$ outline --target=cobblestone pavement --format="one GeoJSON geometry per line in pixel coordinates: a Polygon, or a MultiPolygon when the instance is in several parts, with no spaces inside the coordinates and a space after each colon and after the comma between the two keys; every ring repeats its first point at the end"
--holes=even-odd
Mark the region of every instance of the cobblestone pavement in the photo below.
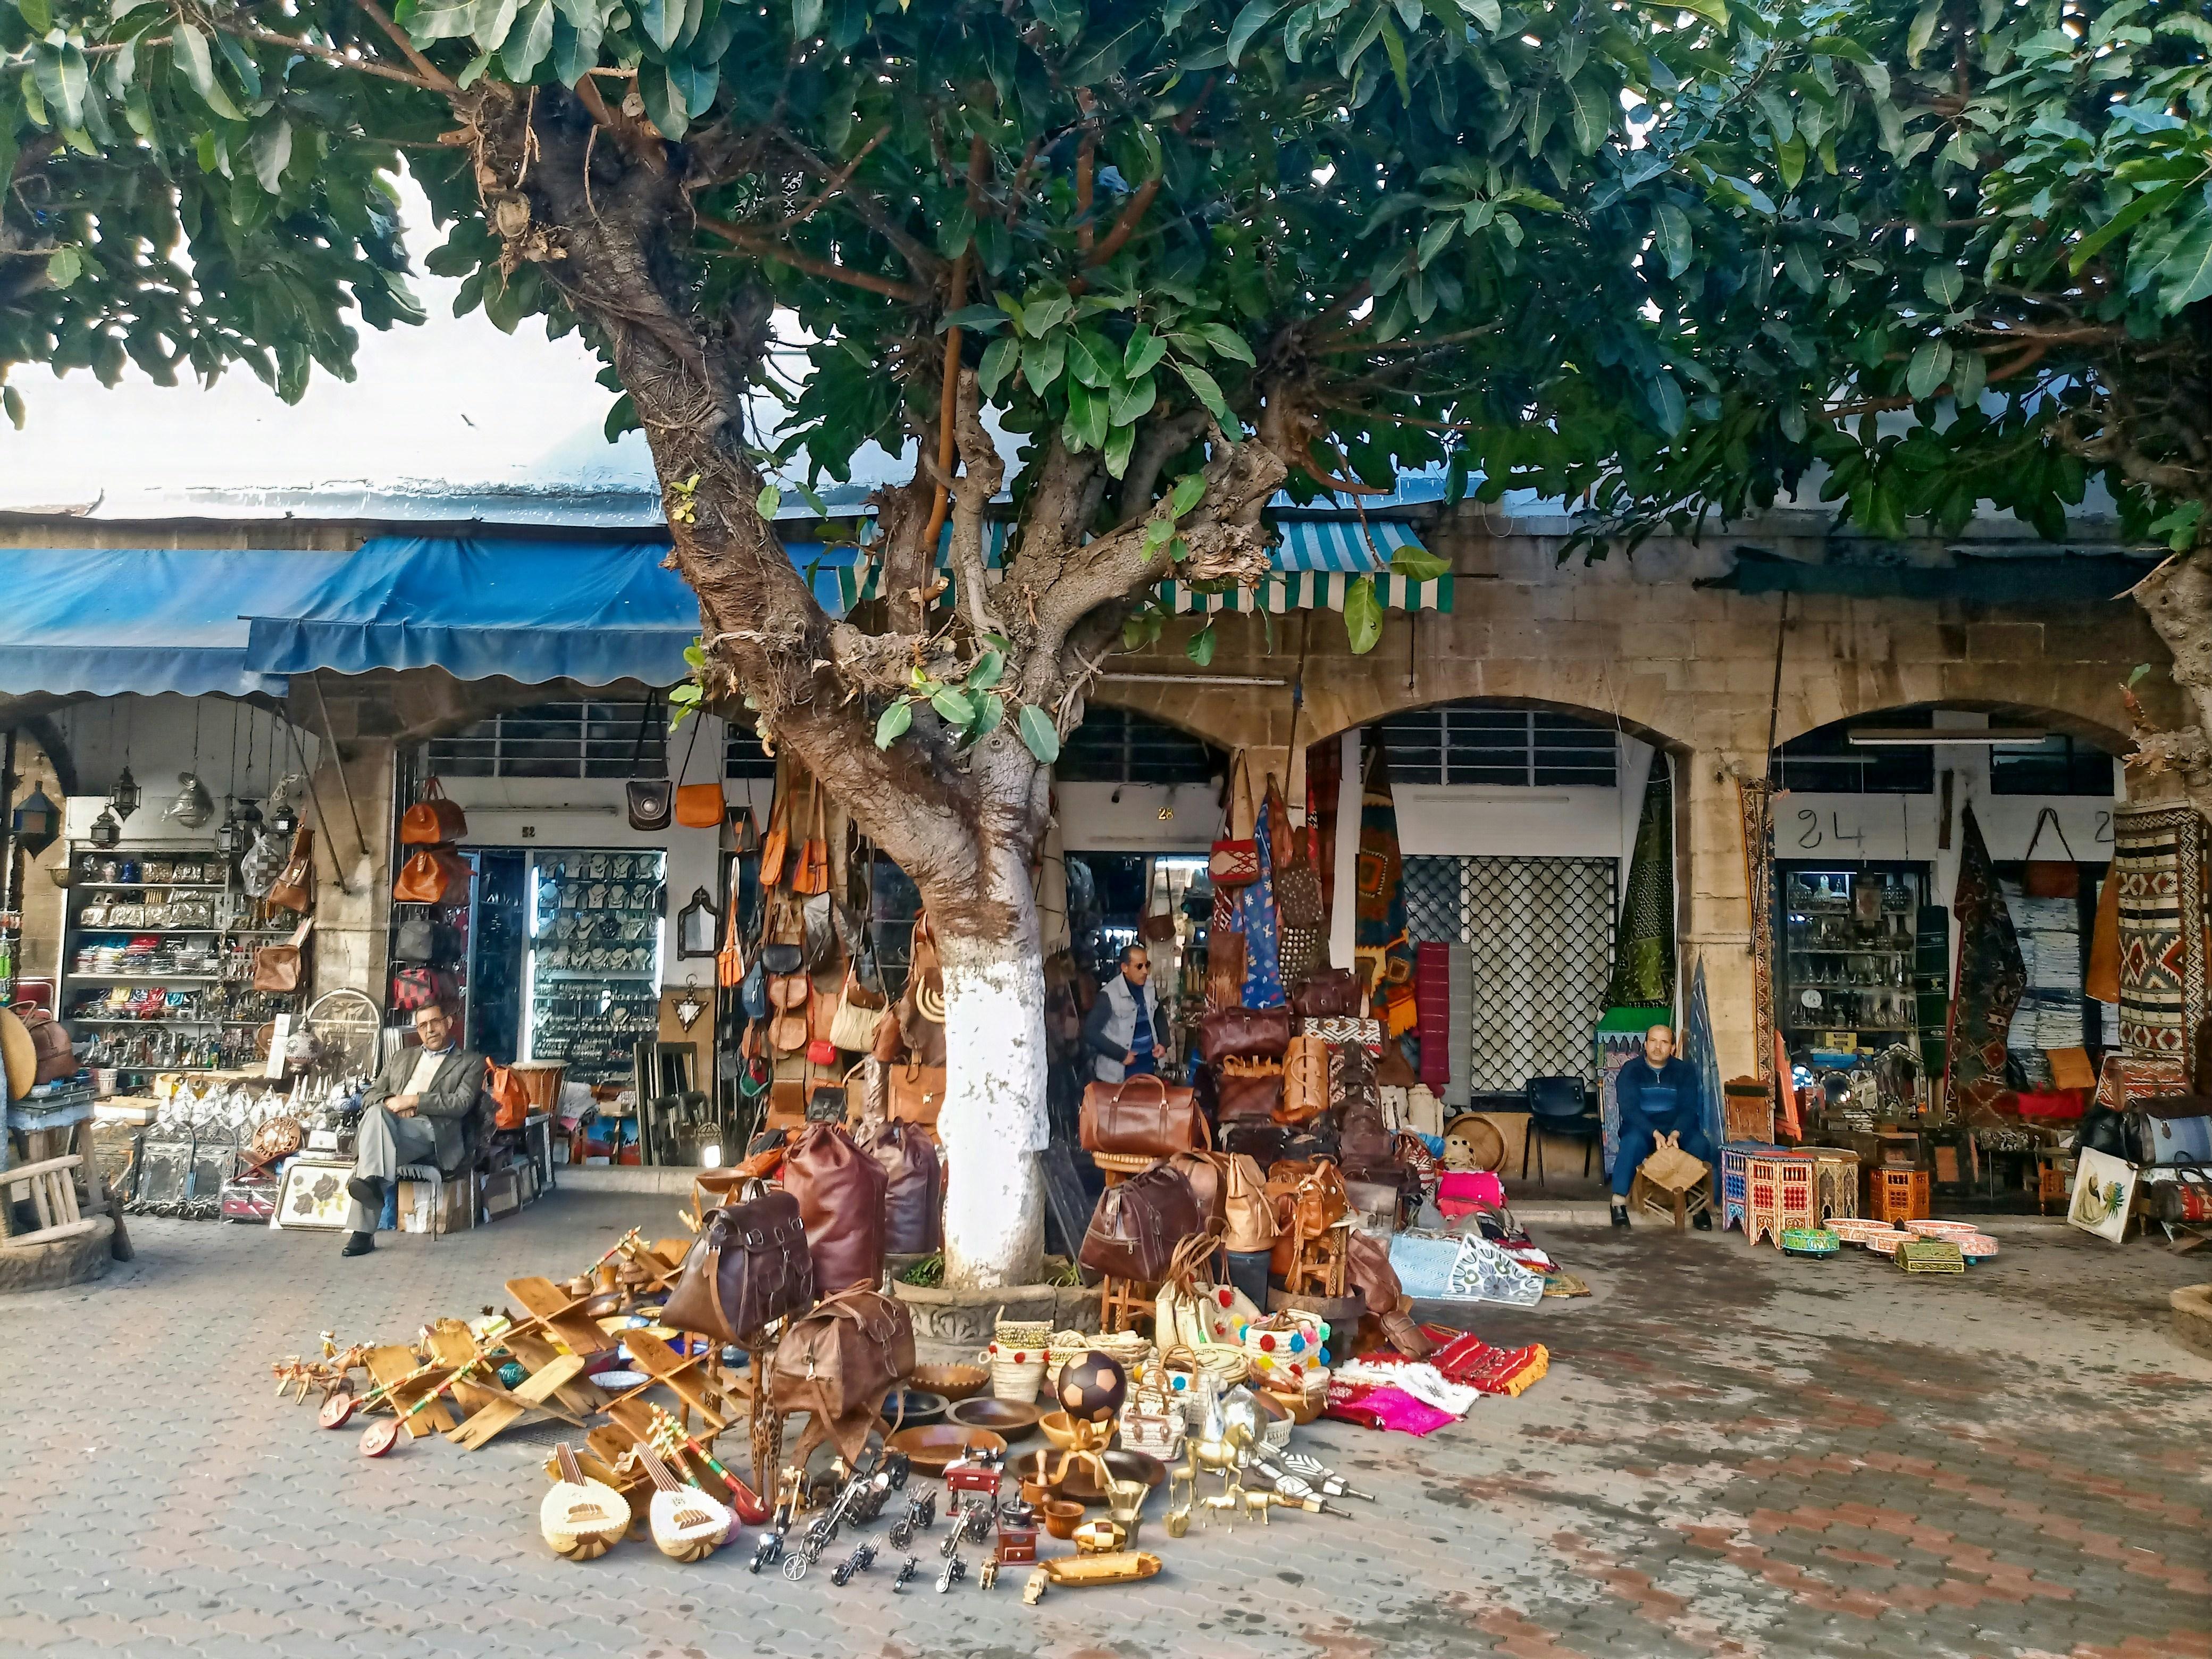
{"type": "Polygon", "coordinates": [[[1012,1582],[938,1596],[925,1580],[893,1596],[884,1566],[846,1589],[746,1573],[743,1550],[685,1567],[635,1540],[588,1565],[551,1558],[536,1534],[542,1448],[501,1443],[471,1455],[431,1437],[365,1462],[352,1432],[319,1433],[310,1409],[272,1400],[267,1365],[334,1326],[344,1339],[404,1334],[434,1315],[476,1313],[512,1274],[581,1267],[628,1224],[667,1218],[667,1199],[561,1194],[501,1225],[441,1241],[390,1240],[368,1261],[342,1261],[332,1240],[203,1223],[134,1222],[139,1256],[99,1285],[0,1302],[0,1388],[9,1407],[0,1492],[0,1654],[514,1655],[1057,1656],[1511,1655],[1519,1659],[1844,1655],[2166,1659],[2212,1657],[2212,1368],[2167,1334],[2166,1291],[2207,1273],[2148,1244],[2114,1249],[2046,1225],[2003,1228],[2004,1255],[1962,1279],[1907,1281],[1869,1256],[1804,1264],[1697,1235],[1539,1230],[1595,1296],[1473,1322],[1488,1337],[1551,1345],[1551,1376],[1425,1441],[1322,1424],[1301,1438],[1381,1497],[1348,1522],[1294,1514],[1174,1543],[1148,1530],[1169,1570],[1139,1589],[1056,1592],[1028,1610],[1012,1582]]]}

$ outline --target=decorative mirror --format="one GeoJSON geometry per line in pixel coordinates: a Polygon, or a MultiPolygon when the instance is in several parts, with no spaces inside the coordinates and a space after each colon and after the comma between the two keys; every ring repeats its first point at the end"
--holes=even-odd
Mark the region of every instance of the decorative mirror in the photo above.
{"type": "Polygon", "coordinates": [[[676,934],[678,959],[711,957],[716,954],[719,935],[719,914],[706,888],[696,888],[691,901],[678,914],[676,934]]]}

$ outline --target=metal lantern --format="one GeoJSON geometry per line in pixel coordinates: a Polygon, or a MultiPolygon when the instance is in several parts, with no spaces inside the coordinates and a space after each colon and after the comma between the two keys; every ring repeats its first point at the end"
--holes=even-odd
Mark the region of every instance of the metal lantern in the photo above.
{"type": "Polygon", "coordinates": [[[34,859],[55,841],[59,829],[60,812],[40,787],[13,811],[12,830],[18,843],[34,859]]]}
{"type": "Polygon", "coordinates": [[[94,846],[102,849],[112,848],[119,842],[122,834],[122,826],[112,804],[101,811],[90,827],[89,838],[94,846]]]}
{"type": "Polygon", "coordinates": [[[204,825],[214,814],[214,803],[204,784],[195,774],[188,771],[178,774],[179,790],[165,810],[164,816],[190,829],[198,829],[204,825]]]}
{"type": "Polygon", "coordinates": [[[242,852],[249,842],[249,837],[240,820],[237,799],[227,796],[225,818],[215,835],[217,850],[228,858],[234,858],[242,852]]]}
{"type": "Polygon", "coordinates": [[[126,763],[118,777],[109,797],[110,807],[120,819],[126,819],[137,810],[142,801],[142,792],[126,763]]]}
{"type": "Polygon", "coordinates": [[[299,819],[296,812],[288,800],[276,805],[275,811],[269,822],[269,827],[278,837],[289,839],[294,835],[299,826],[299,819]]]}

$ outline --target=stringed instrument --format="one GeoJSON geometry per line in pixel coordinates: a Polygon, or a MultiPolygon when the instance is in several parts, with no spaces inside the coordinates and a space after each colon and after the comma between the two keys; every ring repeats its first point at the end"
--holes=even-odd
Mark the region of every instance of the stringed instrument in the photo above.
{"type": "Polygon", "coordinates": [[[542,1535],[555,1552],[573,1560],[589,1560],[602,1555],[627,1533],[631,1517],[628,1500],[616,1489],[584,1475],[570,1447],[563,1442],[556,1451],[562,1479],[555,1482],[542,1501],[539,1517],[542,1535]]]}
{"type": "Polygon", "coordinates": [[[663,1553],[681,1562],[703,1559],[737,1533],[738,1524],[733,1512],[700,1490],[679,1480],[652,1448],[641,1442],[635,1444],[634,1454],[657,1488],[650,1503],[649,1522],[653,1540],[663,1553]]]}

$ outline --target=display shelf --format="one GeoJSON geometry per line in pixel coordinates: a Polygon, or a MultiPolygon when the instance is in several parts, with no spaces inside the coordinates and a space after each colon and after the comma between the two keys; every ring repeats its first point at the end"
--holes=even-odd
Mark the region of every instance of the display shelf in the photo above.
{"type": "Polygon", "coordinates": [[[540,968],[537,975],[543,981],[562,982],[617,981],[650,982],[658,976],[650,969],[556,969],[540,968]]]}
{"type": "Polygon", "coordinates": [[[153,890],[210,892],[222,892],[229,890],[228,884],[173,881],[136,882],[88,881],[72,881],[71,890],[153,890]]]}
{"type": "Polygon", "coordinates": [[[221,976],[216,975],[179,973],[112,974],[73,969],[69,977],[78,981],[105,983],[131,983],[163,985],[213,984],[220,982],[221,976]]]}
{"type": "Polygon", "coordinates": [[[214,1029],[227,1022],[193,1018],[169,1017],[150,1019],[118,1019],[84,1018],[64,1013],[62,1017],[65,1022],[88,1026],[150,1029],[168,1027],[192,1029],[214,1029]]]}

